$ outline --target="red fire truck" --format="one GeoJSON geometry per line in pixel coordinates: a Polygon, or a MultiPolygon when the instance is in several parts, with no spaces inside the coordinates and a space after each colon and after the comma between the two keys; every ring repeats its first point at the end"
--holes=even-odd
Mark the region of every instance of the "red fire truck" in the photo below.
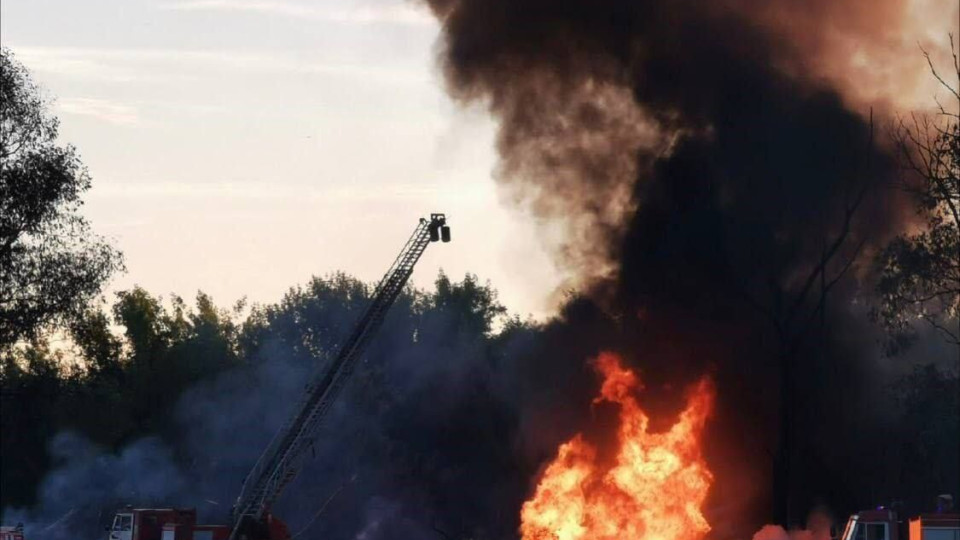
{"type": "MultiPolygon", "coordinates": [[[[113,524],[109,528],[109,540],[228,540],[232,527],[224,525],[209,525],[197,524],[195,509],[144,509],[131,507],[119,512],[115,515],[113,524]]],[[[281,521],[268,516],[266,522],[268,530],[266,538],[289,538],[289,532],[281,521]]]]}
{"type": "Polygon", "coordinates": [[[923,514],[908,520],[901,520],[895,510],[881,507],[874,510],[865,510],[851,516],[848,520],[845,528],[839,540],[960,540],[960,514],[952,513],[923,514]]]}
{"type": "Polygon", "coordinates": [[[0,540],[24,540],[23,529],[23,525],[19,523],[16,527],[4,526],[0,526],[0,540]]]}
{"type": "Polygon", "coordinates": [[[189,539],[194,540],[225,540],[229,537],[230,531],[228,526],[206,525],[199,525],[196,521],[196,511],[192,509],[154,509],[128,508],[115,514],[113,524],[108,528],[110,540],[138,540],[142,539],[175,540],[189,539]],[[192,537],[188,532],[192,532],[192,537]]]}
{"type": "Polygon", "coordinates": [[[271,508],[283,489],[296,475],[308,454],[323,418],[348,380],[353,368],[380,327],[387,312],[405,286],[417,262],[430,242],[450,242],[450,231],[444,214],[431,214],[429,219],[421,218],[413,233],[378,285],[367,308],[336,355],[326,367],[311,378],[304,396],[294,415],[286,422],[248,474],[232,511],[231,525],[200,525],[196,523],[196,511],[192,509],[140,509],[128,508],[117,513],[110,528],[108,540],[290,540],[290,534],[286,526],[271,514],[271,508]]]}

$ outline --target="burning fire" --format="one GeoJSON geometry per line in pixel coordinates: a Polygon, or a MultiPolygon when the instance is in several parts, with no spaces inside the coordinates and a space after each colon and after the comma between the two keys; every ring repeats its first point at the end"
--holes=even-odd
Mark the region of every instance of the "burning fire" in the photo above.
{"type": "Polygon", "coordinates": [[[709,380],[701,380],[692,390],[685,409],[671,428],[663,433],[648,433],[649,417],[639,406],[633,393],[642,387],[636,373],[621,366],[621,359],[613,353],[603,353],[595,360],[595,367],[604,380],[599,395],[594,401],[619,404],[618,449],[614,460],[608,465],[598,463],[596,449],[579,434],[560,446],[557,457],[546,469],[532,498],[524,503],[521,512],[521,531],[523,540],[699,540],[711,529],[700,510],[713,479],[701,455],[699,439],[712,405],[713,391],[709,380]]]}

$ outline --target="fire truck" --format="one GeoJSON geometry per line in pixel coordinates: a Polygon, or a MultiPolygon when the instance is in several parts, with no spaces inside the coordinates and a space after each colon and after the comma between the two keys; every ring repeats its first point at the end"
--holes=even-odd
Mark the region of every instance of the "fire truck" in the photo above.
{"type": "Polygon", "coordinates": [[[376,288],[368,306],[355,325],[352,332],[329,363],[311,377],[300,405],[284,424],[248,474],[231,513],[231,525],[202,525],[196,523],[196,510],[170,508],[154,509],[129,507],[116,513],[112,525],[107,527],[109,533],[108,540],[290,540],[290,533],[284,523],[272,515],[271,508],[283,490],[296,476],[311,448],[311,442],[317,435],[324,417],[349,379],[355,365],[381,326],[385,316],[412,274],[414,267],[431,242],[450,242],[450,230],[444,214],[431,214],[429,219],[421,218],[414,231],[376,288]]]}
{"type": "Polygon", "coordinates": [[[960,513],[940,513],[924,514],[905,520],[900,519],[896,510],[880,507],[873,510],[866,510],[850,516],[839,540],[960,540],[960,513]]]}
{"type": "Polygon", "coordinates": [[[227,525],[203,525],[197,524],[195,509],[157,509],[128,507],[116,514],[112,525],[107,528],[110,540],[228,540],[231,530],[227,525]]]}
{"type": "Polygon", "coordinates": [[[7,526],[0,526],[0,540],[24,540],[23,528],[23,524],[19,524],[15,527],[7,526]]]}

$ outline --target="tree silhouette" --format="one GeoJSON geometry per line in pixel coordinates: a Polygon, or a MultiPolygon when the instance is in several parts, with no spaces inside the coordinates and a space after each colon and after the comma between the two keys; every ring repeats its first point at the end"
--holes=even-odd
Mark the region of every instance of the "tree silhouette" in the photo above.
{"type": "Polygon", "coordinates": [[[0,49],[0,352],[21,340],[35,338],[40,330],[49,325],[66,321],[82,312],[89,300],[97,295],[107,278],[122,267],[122,255],[90,231],[89,223],[78,212],[82,202],[79,196],[90,188],[90,178],[74,147],[57,143],[58,120],[47,112],[47,104],[24,66],[17,61],[7,48],[0,49]]]}
{"type": "MultiPolygon", "coordinates": [[[[220,310],[209,296],[200,292],[192,304],[177,297],[162,298],[138,287],[118,293],[109,311],[86,310],[68,326],[72,349],[60,350],[47,346],[49,336],[42,335],[0,359],[0,490],[0,508],[36,505],[42,480],[59,463],[48,447],[58,433],[75,432],[103,449],[115,452],[143,437],[157,434],[185,460],[185,469],[203,471],[203,479],[214,483],[222,473],[220,451],[203,456],[191,454],[176,418],[177,404],[185,393],[201,387],[203,396],[219,394],[205,388],[225,374],[230,381],[255,379],[263,368],[279,371],[322,365],[348,332],[368,300],[373,287],[343,273],[335,273],[290,289],[277,303],[255,306],[245,319],[239,309],[220,310]]],[[[440,273],[433,292],[408,287],[394,305],[344,401],[352,416],[374,418],[386,415],[399,427],[376,445],[364,444],[357,434],[335,433],[344,448],[356,442],[355,453],[377,452],[402,474],[413,474],[426,458],[469,476],[470,466],[461,467],[426,435],[441,436],[428,430],[424,436],[410,437],[425,430],[419,419],[427,413],[439,415],[431,401],[444,394],[456,404],[442,411],[450,428],[463,431],[465,444],[477,429],[495,430],[503,418],[471,419],[478,399],[490,400],[485,377],[466,377],[462,382],[472,394],[446,389],[449,365],[464,373],[482,373],[488,365],[502,361],[509,338],[527,327],[517,319],[508,320],[500,334],[491,331],[505,316],[494,289],[470,274],[457,282],[440,273]]],[[[489,445],[483,460],[469,465],[481,469],[490,460],[503,437],[488,437],[469,443],[489,445]]],[[[436,487],[466,497],[457,477],[436,487]]],[[[278,406],[294,406],[299,394],[284,395],[278,406]]],[[[248,431],[250,419],[236,414],[237,428],[248,431]]],[[[328,485],[316,484],[317,493],[329,498],[328,485]]],[[[216,403],[229,404],[237,395],[230,394],[216,403]]],[[[348,490],[336,500],[357,496],[348,490]]],[[[216,414],[231,416],[227,405],[216,414]]]]}
{"type": "Polygon", "coordinates": [[[912,323],[918,320],[931,325],[950,343],[960,346],[960,225],[960,111],[960,61],[955,51],[953,58],[958,87],[951,85],[938,72],[925,52],[932,74],[949,93],[957,108],[950,111],[938,102],[939,112],[933,117],[913,115],[907,120],[901,120],[893,136],[905,173],[900,185],[913,196],[917,213],[924,223],[920,232],[898,236],[881,252],[877,261],[882,275],[876,288],[881,301],[873,314],[891,333],[891,352],[895,351],[913,336],[912,323]]]}

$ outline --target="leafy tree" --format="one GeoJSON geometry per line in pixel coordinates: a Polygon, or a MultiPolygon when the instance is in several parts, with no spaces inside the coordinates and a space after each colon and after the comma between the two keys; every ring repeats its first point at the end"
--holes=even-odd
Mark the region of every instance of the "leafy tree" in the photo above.
{"type": "Polygon", "coordinates": [[[73,321],[70,327],[70,334],[84,361],[87,370],[93,375],[108,375],[115,376],[123,369],[122,361],[123,343],[110,329],[110,320],[104,312],[97,310],[89,310],[73,321]]]}
{"type": "Polygon", "coordinates": [[[62,395],[65,385],[65,374],[61,371],[49,349],[40,344],[25,349],[15,360],[14,355],[5,355],[0,358],[0,446],[0,508],[6,505],[23,505],[32,501],[35,489],[51,465],[45,449],[48,440],[56,431],[56,418],[59,412],[57,397],[62,395]]]}
{"type": "Polygon", "coordinates": [[[118,294],[113,309],[115,321],[124,327],[124,336],[130,351],[122,361],[125,365],[122,391],[126,405],[123,411],[130,416],[125,432],[120,435],[124,439],[148,432],[159,432],[167,427],[169,413],[182,391],[204,378],[213,376],[242,362],[238,350],[238,327],[230,313],[216,308],[211,298],[202,292],[198,293],[195,309],[188,307],[182,299],[176,296],[171,299],[172,310],[166,308],[161,298],[153,296],[143,289],[138,287],[118,294]]]}
{"type": "Polygon", "coordinates": [[[480,284],[476,275],[466,274],[461,283],[452,282],[442,270],[435,282],[436,292],[428,297],[440,315],[451,314],[456,316],[454,323],[458,326],[458,330],[470,332],[481,336],[490,333],[496,320],[506,314],[506,308],[499,303],[496,290],[488,283],[484,285],[480,284]]]}
{"type": "MultiPolygon", "coordinates": [[[[930,324],[949,342],[960,346],[960,227],[960,113],[948,111],[941,105],[935,118],[913,115],[910,122],[901,121],[894,136],[906,174],[902,184],[912,196],[924,226],[918,233],[898,235],[880,254],[877,261],[882,275],[877,286],[880,303],[874,314],[891,332],[893,353],[913,336],[912,323],[919,320],[930,324]]],[[[926,55],[932,73],[948,91],[960,112],[960,86],[954,87],[941,77],[926,55]]],[[[960,62],[954,53],[954,67],[960,83],[960,62]]]]}
{"type": "Polygon", "coordinates": [[[929,365],[917,366],[894,386],[894,394],[903,412],[898,439],[901,447],[900,470],[896,478],[898,494],[919,511],[930,511],[931,498],[942,493],[954,493],[960,482],[960,467],[956,458],[960,443],[960,428],[957,421],[957,413],[960,408],[960,382],[956,373],[929,365]]]}
{"type": "MultiPolygon", "coordinates": [[[[0,359],[0,431],[11,436],[0,437],[0,507],[35,505],[39,484],[52,469],[61,465],[47,447],[57,432],[72,431],[99,446],[116,452],[145,435],[158,435],[184,462],[184,467],[215,484],[222,474],[236,474],[218,452],[200,456],[186,442],[175,412],[182,394],[200,383],[239,382],[245,383],[268,372],[317,364],[332,354],[367,304],[372,287],[340,272],[290,289],[278,303],[255,307],[242,323],[238,310],[219,309],[210,297],[200,292],[192,304],[177,297],[162,299],[138,287],[118,294],[109,311],[86,310],[69,325],[71,349],[50,348],[42,335],[0,359]]],[[[514,456],[499,443],[510,434],[514,420],[497,400],[497,380],[488,376],[494,363],[506,368],[507,351],[520,339],[533,338],[531,327],[518,319],[505,319],[494,288],[470,275],[456,282],[441,273],[432,292],[407,288],[394,304],[343,400],[347,406],[340,425],[331,417],[339,448],[352,447],[351,459],[385,464],[385,470],[396,471],[400,485],[426,485],[437,494],[433,505],[451,514],[450,522],[436,522],[443,530],[472,530],[490,521],[493,508],[475,509],[470,516],[457,515],[469,494],[461,488],[497,462],[504,474],[482,478],[489,485],[525,481],[509,466],[514,456]],[[389,427],[372,438],[361,427],[381,424],[389,427]]],[[[224,418],[248,429],[249,418],[223,408],[224,418]]],[[[327,484],[312,482],[309,494],[326,497],[327,484]]],[[[203,393],[231,404],[238,394],[203,393]]],[[[290,394],[279,404],[292,406],[299,395],[290,394]]]]}
{"type": "MultiPolygon", "coordinates": [[[[255,307],[244,326],[240,341],[247,355],[254,355],[269,342],[298,358],[318,359],[335,352],[341,340],[345,338],[355,320],[359,318],[372,292],[363,282],[339,272],[325,277],[314,277],[304,286],[291,287],[278,304],[255,307]]],[[[404,303],[404,299],[398,299],[398,303],[404,303]]]]}
{"type": "Polygon", "coordinates": [[[47,112],[48,105],[23,65],[16,60],[7,48],[0,50],[0,351],[22,340],[34,338],[43,327],[56,323],[65,322],[82,312],[87,303],[101,291],[102,284],[116,271],[122,268],[121,254],[91,232],[89,224],[79,213],[82,193],[90,188],[90,178],[74,147],[57,143],[58,120],[47,112]]]}
{"type": "Polygon", "coordinates": [[[55,433],[71,429],[104,448],[117,449],[146,434],[162,434],[171,422],[172,408],[182,392],[201,380],[210,378],[240,364],[236,315],[216,307],[211,297],[199,292],[194,307],[175,297],[168,303],[138,287],[118,294],[113,307],[113,318],[103,311],[89,309],[73,318],[69,328],[70,348],[51,348],[48,336],[40,336],[0,357],[0,443],[0,507],[31,505],[39,482],[53,464],[48,454],[48,442],[55,433]],[[110,328],[115,323],[123,326],[123,334],[118,336],[110,328]]]}

